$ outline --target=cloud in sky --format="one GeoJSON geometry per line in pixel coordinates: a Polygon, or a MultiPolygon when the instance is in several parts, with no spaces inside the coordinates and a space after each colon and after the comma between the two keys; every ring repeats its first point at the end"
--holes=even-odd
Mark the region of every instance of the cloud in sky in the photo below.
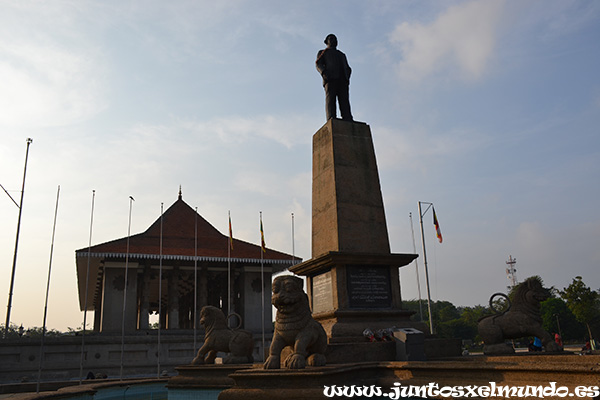
{"type": "Polygon", "coordinates": [[[37,127],[67,125],[78,122],[100,112],[106,105],[104,97],[105,71],[102,54],[86,36],[74,35],[77,25],[74,10],[40,4],[33,10],[22,5],[4,3],[2,7],[5,14],[0,27],[0,72],[3,94],[0,98],[0,125],[37,127]],[[46,35],[47,30],[55,31],[53,35],[46,35]]]}
{"type": "Polygon", "coordinates": [[[316,124],[317,118],[300,115],[270,115],[266,114],[252,117],[230,116],[226,118],[217,118],[199,122],[183,122],[182,125],[209,140],[217,136],[222,143],[243,143],[258,138],[263,138],[271,140],[284,146],[289,149],[298,144],[306,144],[310,142],[310,137],[305,134],[304,128],[308,122],[312,122],[316,124]]]}
{"type": "Polygon", "coordinates": [[[418,81],[428,76],[438,73],[452,73],[456,70],[461,77],[467,79],[479,79],[483,74],[492,56],[496,40],[496,31],[502,15],[503,1],[472,1],[450,7],[434,21],[428,24],[417,22],[404,22],[398,25],[389,36],[389,41],[391,45],[400,51],[402,60],[397,63],[397,70],[400,77],[404,79],[418,81]]]}
{"type": "Polygon", "coordinates": [[[439,168],[443,164],[466,157],[471,156],[477,152],[482,151],[491,144],[493,139],[481,133],[467,130],[453,130],[449,132],[431,132],[422,127],[416,127],[406,131],[400,131],[387,127],[376,127],[378,163],[380,168],[401,169],[408,169],[425,171],[431,168],[439,168]]]}
{"type": "MultiPolygon", "coordinates": [[[[305,134],[307,121],[315,120],[295,115],[272,115],[266,114],[252,117],[231,116],[227,118],[218,117],[206,120],[170,118],[160,124],[136,123],[130,127],[121,127],[115,131],[79,135],[71,133],[52,133],[53,139],[41,138],[35,142],[36,157],[42,157],[41,163],[49,165],[54,176],[61,177],[64,185],[71,180],[74,185],[81,170],[85,169],[95,188],[109,190],[116,195],[124,190],[139,192],[148,190],[149,181],[168,181],[175,177],[179,180],[172,185],[186,182],[217,187],[223,185],[230,189],[235,187],[242,192],[247,191],[271,196],[283,187],[289,186],[283,193],[294,193],[294,187],[287,182],[298,172],[285,163],[287,154],[298,154],[298,148],[309,149],[310,135],[305,134]],[[271,152],[281,153],[281,165],[273,169],[268,165],[276,158],[271,152]]],[[[20,162],[19,157],[15,157],[15,163],[20,162]]]]}

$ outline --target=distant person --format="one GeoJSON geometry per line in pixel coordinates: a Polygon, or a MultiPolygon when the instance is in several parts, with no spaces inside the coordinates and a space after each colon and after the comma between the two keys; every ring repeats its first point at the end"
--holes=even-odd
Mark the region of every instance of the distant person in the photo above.
{"type": "Polygon", "coordinates": [[[559,333],[555,333],[554,337],[555,339],[556,344],[562,349],[563,349],[563,344],[562,339],[559,333]]]}
{"type": "Polygon", "coordinates": [[[581,351],[585,353],[587,353],[591,351],[591,346],[590,341],[586,341],[585,345],[583,346],[581,351]]]}
{"type": "Polygon", "coordinates": [[[535,337],[533,342],[533,346],[534,350],[532,351],[542,351],[542,343],[540,338],[536,337],[535,337]]]}
{"type": "Polygon", "coordinates": [[[337,38],[334,34],[329,34],[324,41],[328,48],[318,51],[316,62],[316,67],[323,79],[323,84],[326,96],[326,120],[337,117],[336,108],[336,99],[338,99],[342,120],[353,121],[349,100],[349,85],[351,70],[345,54],[337,49],[338,42],[337,38]]]}

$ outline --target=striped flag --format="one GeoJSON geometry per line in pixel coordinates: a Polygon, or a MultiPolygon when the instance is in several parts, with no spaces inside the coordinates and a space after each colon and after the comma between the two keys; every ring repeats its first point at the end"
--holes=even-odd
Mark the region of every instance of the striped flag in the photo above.
{"type": "Polygon", "coordinates": [[[232,226],[230,214],[229,212],[229,235],[230,247],[232,251],[233,249],[233,241],[232,226]]]}
{"type": "Polygon", "coordinates": [[[436,230],[436,234],[439,242],[442,243],[443,239],[442,238],[442,234],[440,228],[439,223],[436,216],[435,210],[433,207],[433,222],[435,226],[436,230]]]}
{"type": "Polygon", "coordinates": [[[262,213],[260,216],[260,224],[261,242],[261,248],[264,254],[266,251],[266,246],[264,236],[264,232],[262,220],[262,213]]]}

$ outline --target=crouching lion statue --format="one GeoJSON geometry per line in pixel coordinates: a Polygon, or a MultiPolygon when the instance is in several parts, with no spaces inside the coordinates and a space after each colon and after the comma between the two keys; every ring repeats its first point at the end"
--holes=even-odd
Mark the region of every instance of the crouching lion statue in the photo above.
{"type": "Polygon", "coordinates": [[[530,277],[516,287],[512,303],[505,312],[480,318],[478,325],[478,331],[484,342],[484,354],[494,355],[515,353],[513,347],[505,343],[505,339],[515,339],[530,336],[534,336],[540,338],[544,347],[547,352],[557,352],[561,350],[550,334],[543,329],[540,308],[540,303],[549,297],[548,291],[542,287],[542,283],[538,277],[530,277]]]}
{"type": "Polygon", "coordinates": [[[204,343],[191,363],[193,365],[210,364],[214,364],[218,351],[230,353],[227,357],[223,359],[223,364],[231,364],[252,363],[253,340],[250,332],[243,330],[232,330],[227,325],[225,316],[221,310],[213,306],[206,306],[202,308],[200,315],[200,324],[204,326],[205,330],[205,338],[204,343]]]}
{"type": "Polygon", "coordinates": [[[284,367],[290,369],[302,369],[306,366],[324,366],[326,362],[325,353],[327,346],[327,337],[322,325],[312,318],[307,295],[303,290],[303,282],[300,278],[288,275],[277,277],[273,282],[272,304],[277,308],[274,337],[270,349],[269,356],[264,364],[265,369],[279,369],[281,364],[280,358],[282,350],[287,346],[293,346],[293,353],[284,360],[284,367]]]}

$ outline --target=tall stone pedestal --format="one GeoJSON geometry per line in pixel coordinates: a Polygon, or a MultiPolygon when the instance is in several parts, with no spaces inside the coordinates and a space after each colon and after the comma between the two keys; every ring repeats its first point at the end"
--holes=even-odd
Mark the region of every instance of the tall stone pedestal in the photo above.
{"type": "Polygon", "coordinates": [[[370,129],[368,124],[331,119],[313,137],[312,237],[312,259],[290,268],[291,272],[307,277],[308,294],[313,313],[313,318],[321,323],[327,333],[330,344],[364,341],[363,331],[368,328],[374,331],[382,328],[415,326],[409,319],[413,312],[402,310],[398,268],[407,265],[416,258],[416,254],[391,254],[376,160],[370,129]]]}
{"type": "Polygon", "coordinates": [[[313,137],[312,230],[312,257],[314,258],[331,251],[389,254],[390,250],[387,228],[373,143],[369,126],[365,123],[344,121],[336,119],[330,119],[313,137]]]}

